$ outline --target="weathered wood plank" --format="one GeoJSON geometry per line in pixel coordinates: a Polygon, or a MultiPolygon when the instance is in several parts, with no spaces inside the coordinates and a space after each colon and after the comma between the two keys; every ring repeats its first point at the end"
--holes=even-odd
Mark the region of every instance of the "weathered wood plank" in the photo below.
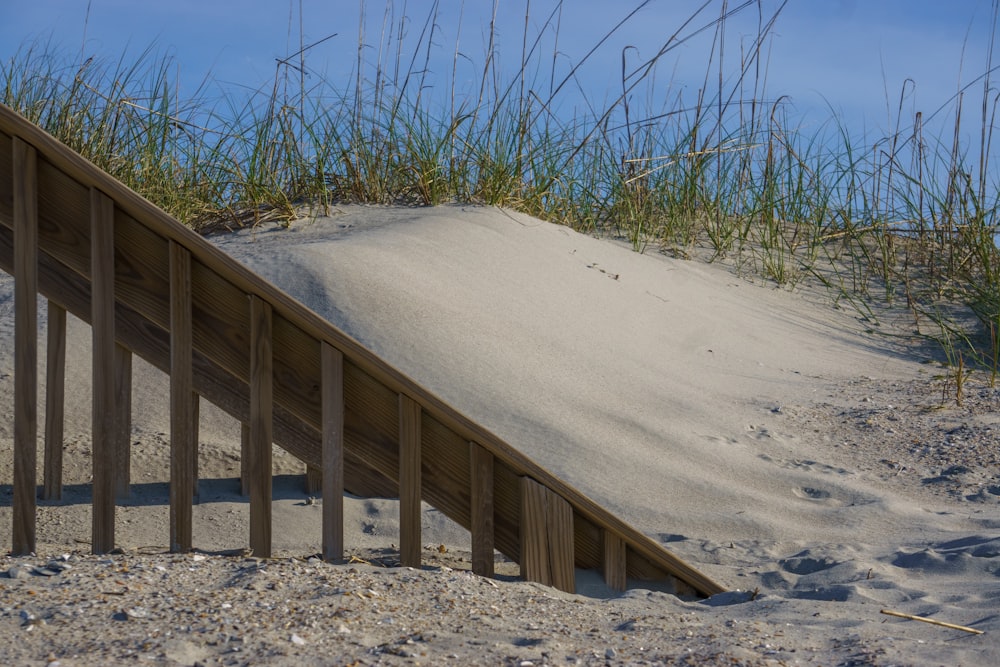
{"type": "Polygon", "coordinates": [[[91,191],[91,309],[93,360],[92,366],[93,384],[92,446],[93,480],[92,550],[96,554],[106,553],[114,549],[115,535],[115,434],[116,402],[115,379],[114,202],[102,192],[93,187],[91,191]]]}
{"type": "Polygon", "coordinates": [[[467,529],[471,529],[471,478],[471,469],[469,441],[460,437],[426,411],[421,415],[421,454],[422,500],[436,508],[467,529]]]}
{"type": "Polygon", "coordinates": [[[522,477],[521,482],[521,551],[519,560],[522,578],[528,581],[533,581],[547,585],[552,585],[552,576],[548,551],[547,526],[547,491],[544,486],[527,477],[522,477]]]}
{"type": "Polygon", "coordinates": [[[518,563],[522,552],[522,525],[521,521],[522,511],[522,481],[518,471],[510,466],[494,453],[494,530],[496,549],[518,563]]]}
{"type": "Polygon", "coordinates": [[[46,408],[45,427],[45,449],[43,483],[43,498],[47,500],[60,500],[62,496],[62,481],[64,437],[66,336],[66,309],[49,299],[47,322],[46,408]]]}
{"type": "Polygon", "coordinates": [[[521,574],[524,579],[552,586],[570,593],[575,591],[573,512],[572,506],[560,496],[543,485],[528,477],[523,477],[521,481],[522,497],[521,512],[522,526],[521,549],[521,574]]]}
{"type": "Polygon", "coordinates": [[[250,295],[250,432],[249,445],[250,463],[249,467],[250,487],[250,546],[255,556],[265,558],[271,556],[272,446],[273,375],[272,356],[272,316],[270,304],[255,295],[250,295]]]}
{"type": "Polygon", "coordinates": [[[548,551],[550,560],[550,569],[553,587],[569,593],[575,593],[575,582],[574,521],[574,511],[570,503],[550,489],[546,488],[547,496],[547,531],[549,543],[548,551]]]}
{"type": "Polygon", "coordinates": [[[323,516],[322,525],[322,557],[329,562],[343,559],[344,549],[344,397],[343,358],[342,352],[324,342],[321,347],[322,431],[322,459],[321,482],[323,516]]]}
{"type": "Polygon", "coordinates": [[[344,373],[345,387],[345,436],[348,447],[352,442],[365,443],[355,450],[364,461],[390,479],[394,487],[391,495],[398,496],[399,410],[399,395],[380,383],[345,357],[344,373]]]}
{"type": "Polygon", "coordinates": [[[192,277],[193,341],[195,348],[244,382],[249,381],[250,361],[245,352],[251,344],[250,337],[251,333],[247,326],[251,303],[244,292],[218,274],[212,266],[207,265],[196,257],[192,257],[191,273],[192,277]]]}
{"type": "MultiPolygon", "coordinates": [[[[14,136],[4,131],[0,131],[0,227],[12,228],[14,216],[13,211],[13,192],[14,188],[13,173],[13,144],[14,136]]],[[[13,274],[12,268],[8,273],[13,274]]]]}
{"type": "Polygon", "coordinates": [[[625,591],[627,587],[626,543],[616,534],[610,531],[603,530],[603,575],[606,586],[615,591],[625,591]]]}
{"type": "Polygon", "coordinates": [[[490,577],[494,576],[494,456],[475,442],[469,442],[470,455],[471,535],[472,567],[473,572],[482,576],[490,577]]]}
{"type": "Polygon", "coordinates": [[[317,374],[321,364],[321,340],[305,332],[298,323],[279,310],[275,312],[273,319],[274,360],[275,378],[274,397],[276,401],[305,422],[318,426],[321,422],[321,389],[317,374]]]}
{"type": "Polygon", "coordinates": [[[592,569],[603,572],[604,554],[604,542],[602,533],[604,529],[591,522],[588,518],[579,514],[574,514],[574,557],[577,569],[592,569]]]}
{"type": "Polygon", "coordinates": [[[116,403],[115,426],[115,495],[119,500],[127,499],[130,493],[131,453],[131,405],[132,383],[132,352],[120,344],[115,345],[115,385],[116,403]]]}
{"type": "Polygon", "coordinates": [[[60,259],[67,267],[85,278],[90,278],[92,209],[90,188],[69,178],[50,162],[47,155],[40,155],[38,162],[39,199],[38,206],[41,252],[48,252],[56,248],[60,259]]]}
{"type": "Polygon", "coordinates": [[[421,405],[405,394],[399,395],[399,474],[400,496],[400,561],[402,566],[419,567],[421,563],[421,405]]]}
{"type": "Polygon", "coordinates": [[[190,551],[192,547],[193,519],[192,502],[196,481],[192,476],[196,471],[195,395],[193,391],[193,369],[190,253],[182,246],[170,241],[169,254],[170,276],[170,329],[171,333],[170,388],[170,461],[170,550],[176,552],[190,551]]]}
{"type": "Polygon", "coordinates": [[[155,233],[140,222],[117,207],[115,216],[116,232],[116,300],[129,306],[163,328],[170,328],[170,274],[169,239],[155,233]]]}
{"type": "Polygon", "coordinates": [[[16,555],[34,553],[36,542],[37,408],[37,296],[38,289],[37,156],[33,147],[15,137],[12,149],[13,173],[14,272],[15,280],[15,328],[14,427],[12,523],[12,553],[16,555]]]}

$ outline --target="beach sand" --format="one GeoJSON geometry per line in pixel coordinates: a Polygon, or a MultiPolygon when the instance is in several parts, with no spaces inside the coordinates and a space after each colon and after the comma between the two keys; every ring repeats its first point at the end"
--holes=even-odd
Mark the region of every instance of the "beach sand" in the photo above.
{"type": "MultiPolygon", "coordinates": [[[[1000,665],[1000,394],[984,371],[971,375],[960,407],[932,347],[908,335],[906,317],[887,310],[876,324],[805,280],[792,291],[746,280],[731,265],[673,258],[652,248],[641,255],[614,241],[600,240],[508,210],[457,206],[426,208],[337,206],[326,215],[216,235],[210,240],[530,457],[733,591],[700,603],[640,589],[615,598],[589,574],[580,573],[580,595],[570,596],[504,576],[491,583],[466,573],[469,534],[427,506],[423,530],[428,567],[421,571],[392,568],[398,516],[394,500],[348,498],[345,534],[348,552],[369,563],[336,566],[307,560],[319,551],[320,509],[302,487],[302,463],[275,453],[274,562],[236,554],[248,543],[248,502],[239,495],[239,424],[203,402],[200,429],[200,502],[195,508],[195,555],[167,555],[169,416],[165,376],[136,359],[134,368],[132,494],[116,514],[121,555],[89,558],[89,328],[71,318],[68,346],[65,497],[59,502],[39,501],[39,555],[0,563],[25,578],[0,579],[0,626],[11,639],[10,664],[124,663],[142,656],[154,664],[335,664],[366,663],[545,664],[664,664],[1000,665]],[[884,608],[984,630],[981,635],[883,615],[884,608]],[[164,595],[229,630],[203,630],[164,595]],[[51,577],[31,573],[54,558],[72,566],[51,577]],[[230,585],[251,570],[253,581],[278,580],[279,587],[230,585]]],[[[13,410],[13,286],[6,276],[0,284],[0,548],[9,549],[13,410]]]]}

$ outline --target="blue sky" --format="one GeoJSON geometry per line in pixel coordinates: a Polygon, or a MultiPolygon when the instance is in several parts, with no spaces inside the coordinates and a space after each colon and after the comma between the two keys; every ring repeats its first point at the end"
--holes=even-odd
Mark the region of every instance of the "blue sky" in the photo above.
{"type": "MultiPolygon", "coordinates": [[[[768,99],[784,94],[805,125],[827,121],[831,108],[852,127],[880,131],[888,127],[887,95],[894,107],[905,79],[916,82],[906,106],[907,114],[920,109],[927,116],[953,96],[959,86],[983,72],[991,26],[991,0],[790,0],[779,18],[766,50],[768,99]]],[[[308,52],[307,67],[333,80],[350,81],[358,40],[359,0],[172,0],[166,3],[131,0],[0,0],[18,7],[7,11],[0,26],[0,60],[6,61],[23,42],[50,39],[69,53],[117,59],[125,52],[138,53],[151,44],[175,57],[181,86],[195,89],[207,76],[224,86],[262,87],[274,76],[275,60],[299,50],[299,6],[302,10],[305,44],[337,32],[337,36],[308,52]]],[[[581,80],[596,101],[617,92],[622,48],[634,45],[629,57],[649,57],[702,2],[689,0],[653,0],[581,73],[581,80]]],[[[558,48],[557,71],[566,72],[636,3],[595,0],[565,0],[558,45],[545,43],[546,60],[558,48]]],[[[482,39],[489,21],[492,0],[441,0],[439,51],[434,67],[441,80],[450,78],[450,60],[457,48],[480,67],[485,46],[482,39]]],[[[671,53],[660,65],[661,91],[691,99],[705,78],[710,30],[671,53]]],[[[515,65],[520,53],[525,0],[501,0],[498,21],[499,47],[505,62],[515,65]]],[[[751,9],[727,24],[726,58],[735,64],[740,49],[756,31],[756,13],[751,9]]],[[[386,2],[367,1],[366,41],[377,42],[386,2]]],[[[431,2],[408,2],[411,37],[420,31],[431,2]]],[[[532,22],[536,29],[555,4],[550,0],[532,0],[532,22]]],[[[715,1],[692,25],[705,25],[717,14],[722,1],[715,1]]],[[[459,80],[475,81],[475,69],[464,60],[459,80]]],[[[779,4],[778,0],[761,0],[767,14],[779,4]]]]}

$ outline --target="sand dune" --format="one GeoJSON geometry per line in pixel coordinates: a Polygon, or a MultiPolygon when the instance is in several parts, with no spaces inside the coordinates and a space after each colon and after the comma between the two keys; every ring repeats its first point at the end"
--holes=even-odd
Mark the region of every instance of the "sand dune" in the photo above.
{"type": "MultiPolygon", "coordinates": [[[[729,267],[634,251],[505,210],[464,207],[417,209],[344,206],[321,218],[296,221],[288,229],[268,225],[212,238],[213,242],[358,339],[410,376],[626,520],[734,590],[760,590],[758,602],[726,595],[700,607],[707,624],[737,617],[777,626],[792,624],[832,652],[811,657],[845,659],[832,648],[837,637],[878,648],[876,659],[905,664],[997,664],[1000,656],[995,636],[1000,627],[1000,481],[995,439],[1000,392],[983,383],[970,385],[970,398],[962,409],[943,402],[937,366],[926,364],[928,352],[889,335],[869,333],[853,311],[835,308],[827,294],[806,288],[790,291],[744,281],[729,267]],[[882,606],[974,626],[987,634],[973,636],[879,616],[882,606]]],[[[247,509],[222,479],[235,477],[238,428],[229,418],[205,408],[202,426],[202,467],[216,482],[202,482],[206,501],[197,507],[195,543],[208,539],[214,548],[239,548],[247,509]]],[[[120,532],[122,542],[160,544],[166,542],[163,495],[168,424],[160,374],[139,364],[135,440],[148,462],[132,463],[152,480],[146,492],[158,520],[145,521],[141,503],[119,510],[136,521],[120,532]]],[[[85,482],[88,423],[85,325],[72,327],[71,356],[68,456],[81,457],[76,483],[85,482]]],[[[317,549],[319,515],[290,484],[276,502],[275,546],[294,554],[317,549]]],[[[392,538],[392,503],[356,500],[348,514],[347,543],[372,547],[392,538]]],[[[43,507],[39,534],[52,544],[66,539],[68,517],[58,526],[52,517],[79,513],[77,534],[88,530],[85,502],[69,500],[66,507],[43,507]]],[[[4,398],[0,422],[3,486],[10,489],[10,345],[4,342],[0,359],[4,398]]],[[[427,541],[454,544],[468,538],[428,509],[427,541]]],[[[9,280],[0,291],[0,334],[11,340],[9,280]]],[[[278,473],[300,472],[298,463],[279,457],[278,473]]],[[[0,498],[0,521],[9,526],[9,502],[0,498]]]]}

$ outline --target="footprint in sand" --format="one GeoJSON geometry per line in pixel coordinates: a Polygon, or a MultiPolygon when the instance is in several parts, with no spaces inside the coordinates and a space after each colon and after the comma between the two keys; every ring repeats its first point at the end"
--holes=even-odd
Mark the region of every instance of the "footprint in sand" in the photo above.
{"type": "Polygon", "coordinates": [[[833,559],[827,556],[814,556],[807,550],[789,558],[779,560],[779,564],[784,571],[797,575],[808,575],[830,569],[840,564],[839,561],[833,559]]]}
{"type": "Polygon", "coordinates": [[[758,457],[766,461],[787,469],[804,470],[812,472],[818,472],[826,474],[843,475],[850,475],[854,472],[845,468],[807,459],[787,459],[775,458],[765,454],[758,454],[758,457]]]}
{"type": "Polygon", "coordinates": [[[792,489],[792,493],[797,497],[806,500],[818,502],[825,505],[834,506],[841,506],[845,503],[841,500],[836,498],[828,491],[820,488],[802,486],[804,487],[796,487],[792,489]]]}

